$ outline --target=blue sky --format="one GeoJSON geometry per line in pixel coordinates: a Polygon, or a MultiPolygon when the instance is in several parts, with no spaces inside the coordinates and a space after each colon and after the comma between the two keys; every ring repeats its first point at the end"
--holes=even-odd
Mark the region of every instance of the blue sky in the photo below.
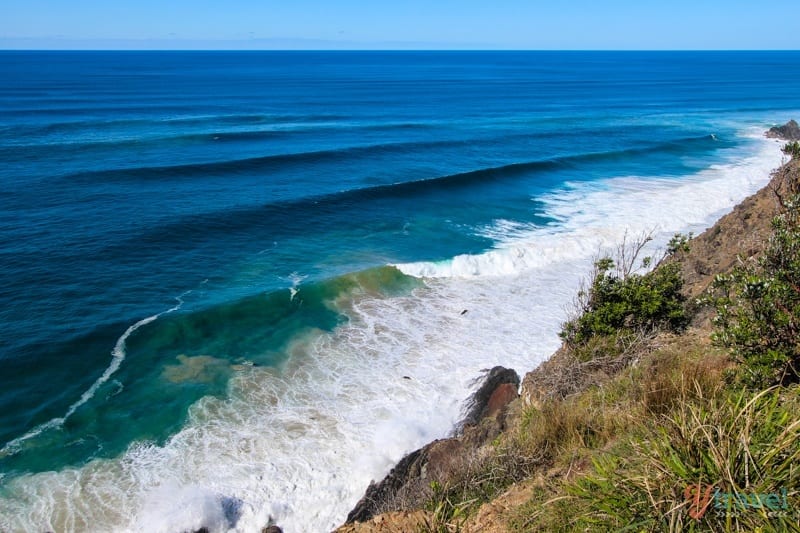
{"type": "Polygon", "coordinates": [[[377,0],[280,0],[190,0],[0,0],[0,48],[59,48],[344,49],[799,49],[797,23],[800,17],[800,4],[795,0],[744,1],[738,0],[637,0],[561,0],[496,0],[492,2],[472,0],[408,0],[388,2],[377,0]]]}

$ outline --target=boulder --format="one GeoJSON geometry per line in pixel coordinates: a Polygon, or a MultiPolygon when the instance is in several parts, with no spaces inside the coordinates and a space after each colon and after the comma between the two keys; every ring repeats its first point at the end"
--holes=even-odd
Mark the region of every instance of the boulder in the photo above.
{"type": "Polygon", "coordinates": [[[497,417],[512,401],[518,397],[518,385],[510,383],[503,383],[496,388],[488,400],[485,410],[485,417],[497,417]]]}
{"type": "Polygon", "coordinates": [[[482,379],[482,384],[467,403],[467,415],[457,428],[456,436],[434,441],[402,458],[380,483],[371,482],[364,495],[348,515],[346,524],[371,521],[376,515],[386,512],[410,510],[420,505],[432,483],[437,482],[444,485],[464,467],[464,463],[480,455],[482,447],[501,432],[505,423],[505,414],[509,403],[516,399],[520,378],[515,371],[498,366],[486,372],[482,379]]]}
{"type": "Polygon", "coordinates": [[[520,383],[520,376],[512,369],[508,369],[501,366],[496,366],[488,371],[482,378],[483,383],[467,402],[467,414],[460,424],[461,428],[472,425],[476,425],[487,416],[496,416],[504,406],[516,397],[516,393],[520,383]],[[508,401],[503,402],[503,398],[508,401]]]}
{"type": "Polygon", "coordinates": [[[767,138],[775,138],[787,140],[800,140],[800,127],[795,120],[789,120],[785,125],[772,127],[766,133],[767,138]]]}

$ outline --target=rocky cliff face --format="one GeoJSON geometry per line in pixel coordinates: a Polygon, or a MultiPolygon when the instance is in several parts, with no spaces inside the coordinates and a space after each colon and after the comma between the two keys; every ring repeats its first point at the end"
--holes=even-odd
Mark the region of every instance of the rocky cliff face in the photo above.
{"type": "MultiPolygon", "coordinates": [[[[347,524],[371,521],[377,514],[416,508],[422,505],[427,497],[432,483],[447,484],[449,479],[464,467],[464,463],[481,453],[481,448],[506,428],[507,406],[517,398],[520,379],[515,371],[498,366],[493,368],[484,376],[480,387],[468,402],[468,414],[457,429],[459,434],[451,438],[437,440],[405,456],[382,481],[370,484],[364,496],[347,516],[347,524]]],[[[352,531],[344,528],[338,531],[352,531]]]]}
{"type": "Polygon", "coordinates": [[[800,140],[800,127],[795,120],[790,120],[784,125],[770,128],[766,134],[767,137],[788,140],[800,140]]]}
{"type": "MultiPolygon", "coordinates": [[[[435,441],[405,457],[382,482],[370,485],[365,496],[348,517],[348,523],[336,531],[340,533],[401,532],[426,530],[431,523],[431,513],[420,509],[430,494],[431,482],[445,483],[459,474],[470,460],[491,452],[489,443],[508,428],[519,423],[519,414],[524,406],[535,408],[548,399],[568,396],[602,381],[603,374],[617,371],[606,362],[601,369],[576,361],[562,348],[536,369],[527,373],[522,381],[520,397],[516,393],[519,378],[513,379],[516,374],[505,369],[493,369],[476,395],[460,436],[435,441]]],[[[716,274],[729,271],[737,262],[759,255],[771,228],[771,221],[783,201],[800,192],[800,160],[794,159],[775,171],[769,184],[762,190],[745,200],[711,227],[690,242],[690,250],[673,259],[680,262],[685,283],[684,290],[688,302],[693,302],[707,290],[716,274]]],[[[512,509],[523,505],[532,490],[527,480],[512,486],[494,500],[481,506],[469,520],[463,523],[462,532],[507,532],[503,519],[512,509]]],[[[710,310],[698,309],[691,328],[680,338],[669,341],[681,346],[707,346],[710,329],[710,310]]],[[[787,140],[800,139],[800,129],[794,120],[784,126],[773,128],[766,135],[787,140]]],[[[630,365],[630,360],[619,360],[620,365],[630,365]]]]}

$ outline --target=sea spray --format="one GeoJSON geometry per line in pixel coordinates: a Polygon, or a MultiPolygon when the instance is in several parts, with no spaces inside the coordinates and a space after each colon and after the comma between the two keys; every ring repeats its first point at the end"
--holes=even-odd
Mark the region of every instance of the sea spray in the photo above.
{"type": "Polygon", "coordinates": [[[259,531],[272,518],[291,530],[323,531],[338,523],[372,478],[379,478],[404,452],[449,431],[476,374],[498,362],[524,372],[557,347],[557,327],[593,257],[628,231],[655,230],[657,246],[676,229],[697,231],[763,179],[779,158],[750,165],[764,142],[739,135],[746,126],[759,138],[765,129],[800,114],[799,94],[780,74],[800,69],[798,53],[438,52],[424,53],[0,52],[5,83],[0,87],[0,273],[5,281],[0,292],[0,446],[65,413],[105,373],[116,342],[129,326],[160,311],[171,296],[195,288],[181,310],[139,327],[125,342],[125,361],[62,425],[43,432],[0,460],[0,531],[178,531],[204,525],[217,530],[259,531]]]}
{"type": "MultiPolygon", "coordinates": [[[[337,305],[349,319],[331,331],[309,330],[286,347],[290,356],[280,368],[243,367],[232,376],[226,397],[206,396],[192,406],[186,426],[160,446],[137,443],[119,458],[93,461],[82,468],[16,478],[5,487],[0,525],[13,532],[45,527],[76,530],[167,531],[189,515],[184,527],[195,527],[201,517],[220,531],[226,527],[226,502],[237,502],[235,531],[256,531],[271,519],[294,531],[322,531],[337,526],[371,480],[380,478],[406,452],[448,432],[457,421],[471,383],[482,369],[501,364],[520,369],[532,368],[558,346],[556,332],[580,278],[586,273],[599,241],[611,244],[624,232],[659,227],[658,240],[662,242],[674,231],[710,223],[726,197],[735,202],[767,181],[768,169],[779,161],[777,146],[765,144],[765,151],[746,163],[719,167],[684,180],[666,180],[649,189],[628,178],[573,191],[576,203],[550,202],[560,219],[560,226],[524,236],[524,246],[544,253],[535,263],[524,263],[513,273],[498,272],[490,260],[486,271],[430,279],[423,285],[390,295],[375,290],[396,274],[365,275],[339,281],[351,296],[337,305]],[[601,209],[610,203],[619,208],[612,212],[601,209]],[[160,501],[156,515],[148,502],[160,501]],[[637,196],[645,188],[654,196],[637,196]]],[[[518,239],[486,254],[504,253],[521,244],[518,239]]]]}

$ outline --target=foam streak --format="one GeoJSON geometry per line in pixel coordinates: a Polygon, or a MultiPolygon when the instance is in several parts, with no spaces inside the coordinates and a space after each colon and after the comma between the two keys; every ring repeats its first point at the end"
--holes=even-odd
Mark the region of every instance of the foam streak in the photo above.
{"type": "Polygon", "coordinates": [[[118,370],[127,355],[125,350],[127,339],[140,328],[156,320],[161,316],[178,310],[183,304],[183,297],[192,291],[187,291],[175,298],[178,304],[167,310],[140,320],[129,327],[117,341],[113,349],[111,362],[100,377],[85,391],[77,401],[70,405],[63,417],[54,418],[34,428],[23,435],[8,442],[0,451],[0,457],[14,454],[23,443],[49,430],[58,428],[83,405],[93,398],[99,388],[118,370]]]}

